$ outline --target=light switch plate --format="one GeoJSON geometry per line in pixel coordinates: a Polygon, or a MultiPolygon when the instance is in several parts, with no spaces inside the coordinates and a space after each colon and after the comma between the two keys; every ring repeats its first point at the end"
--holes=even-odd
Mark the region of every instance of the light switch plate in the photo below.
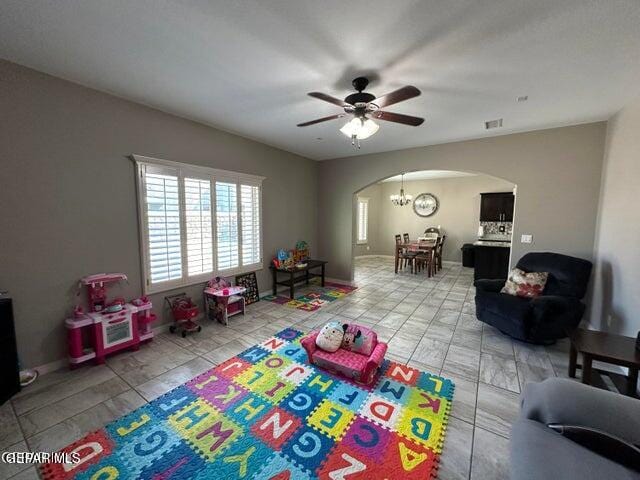
{"type": "Polygon", "coordinates": [[[522,234],[521,237],[521,243],[532,243],[532,235],[528,234],[522,234]]]}

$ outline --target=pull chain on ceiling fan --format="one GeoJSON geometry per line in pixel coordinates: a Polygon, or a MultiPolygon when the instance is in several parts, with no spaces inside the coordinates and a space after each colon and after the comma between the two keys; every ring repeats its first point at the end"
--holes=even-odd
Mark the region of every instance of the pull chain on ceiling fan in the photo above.
{"type": "Polygon", "coordinates": [[[343,108],[345,112],[298,124],[297,127],[304,127],[327,121],[345,117],[350,115],[354,117],[339,130],[351,139],[354,146],[360,149],[360,140],[368,138],[378,131],[379,125],[371,118],[412,126],[418,126],[425,122],[423,118],[383,111],[380,109],[421,95],[420,90],[413,86],[406,86],[377,98],[370,93],[363,92],[370,81],[364,77],[358,77],[351,82],[357,92],[349,95],[343,100],[331,96],[320,92],[309,92],[309,96],[334,104],[343,108]]]}

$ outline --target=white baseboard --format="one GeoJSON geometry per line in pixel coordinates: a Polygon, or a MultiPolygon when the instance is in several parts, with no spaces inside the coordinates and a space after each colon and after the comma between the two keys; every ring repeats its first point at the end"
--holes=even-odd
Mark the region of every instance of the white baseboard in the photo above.
{"type": "Polygon", "coordinates": [[[328,277],[324,279],[326,281],[341,284],[352,286],[355,286],[355,282],[343,279],[341,279],[328,277]]]}
{"type": "Polygon", "coordinates": [[[68,367],[69,363],[67,358],[62,358],[33,368],[38,371],[40,375],[42,375],[56,371],[66,367],[68,367]]]}
{"type": "MultiPolygon", "coordinates": [[[[374,254],[370,254],[368,255],[363,255],[355,256],[352,258],[356,259],[375,258],[395,259],[394,255],[374,254]]],[[[462,262],[458,261],[454,261],[444,260],[443,263],[444,264],[452,266],[458,266],[462,265],[462,262]]]]}
{"type": "MultiPolygon", "coordinates": [[[[67,357],[63,358],[34,367],[34,369],[38,371],[40,375],[43,375],[69,366],[69,361],[67,357]]],[[[160,325],[154,326],[152,330],[155,336],[169,331],[169,326],[172,325],[172,322],[168,322],[160,325]]]]}

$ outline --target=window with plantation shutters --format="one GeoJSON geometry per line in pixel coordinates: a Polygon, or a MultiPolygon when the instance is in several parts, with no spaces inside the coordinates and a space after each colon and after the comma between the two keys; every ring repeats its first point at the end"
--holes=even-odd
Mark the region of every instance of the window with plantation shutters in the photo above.
{"type": "Polygon", "coordinates": [[[184,164],[134,155],[138,172],[138,203],[145,293],[155,293],[179,287],[203,282],[214,276],[229,276],[262,269],[262,236],[261,213],[262,177],[184,164]]]}
{"type": "Polygon", "coordinates": [[[189,277],[213,272],[213,247],[211,203],[211,181],[207,179],[185,178],[184,182],[186,249],[187,273],[189,277]]]}
{"type": "Polygon", "coordinates": [[[170,174],[147,172],[145,178],[146,231],[148,248],[149,277],[150,283],[157,283],[173,281],[182,278],[182,256],[178,177],[170,174]]]}
{"type": "Polygon", "coordinates": [[[368,204],[369,202],[367,198],[358,198],[357,205],[357,243],[362,244],[366,244],[368,241],[368,204]]]}
{"type": "Polygon", "coordinates": [[[241,249],[242,265],[250,265],[260,262],[261,257],[260,244],[260,230],[261,226],[260,213],[260,186],[241,184],[240,189],[241,223],[241,241],[242,245],[241,249]]]}
{"type": "Polygon", "coordinates": [[[226,270],[238,267],[239,263],[238,213],[237,185],[235,183],[223,182],[218,181],[216,184],[216,218],[217,238],[216,236],[218,268],[220,270],[226,270]]]}

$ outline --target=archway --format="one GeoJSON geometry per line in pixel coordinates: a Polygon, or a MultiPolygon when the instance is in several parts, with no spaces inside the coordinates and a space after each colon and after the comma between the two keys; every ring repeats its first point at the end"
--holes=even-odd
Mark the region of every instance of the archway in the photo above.
{"type": "MultiPolygon", "coordinates": [[[[480,220],[480,194],[493,192],[518,193],[516,184],[506,179],[475,171],[423,169],[404,172],[386,176],[356,190],[352,196],[351,281],[358,280],[356,269],[359,261],[371,257],[384,258],[391,262],[395,251],[395,235],[408,233],[411,239],[416,239],[429,227],[437,227],[447,236],[443,249],[443,260],[449,264],[459,264],[462,259],[461,247],[465,244],[476,242],[481,235],[486,240],[502,240],[510,245],[517,219],[514,204],[513,218],[500,217],[500,221],[480,220]],[[401,173],[404,173],[404,192],[414,198],[421,194],[428,194],[439,202],[437,208],[430,216],[422,216],[414,207],[415,201],[403,206],[392,205],[389,196],[401,190],[401,173]]],[[[510,249],[507,253],[506,268],[511,264],[510,249]]]]}

